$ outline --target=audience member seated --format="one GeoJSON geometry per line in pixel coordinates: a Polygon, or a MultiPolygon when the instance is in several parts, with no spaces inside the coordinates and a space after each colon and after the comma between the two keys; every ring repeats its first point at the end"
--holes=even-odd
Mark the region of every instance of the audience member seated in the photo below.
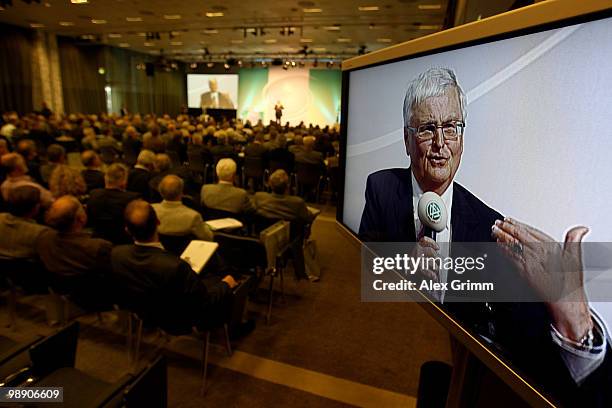
{"type": "Polygon", "coordinates": [[[296,153],[295,161],[299,163],[312,164],[318,165],[321,169],[325,168],[323,153],[313,150],[317,139],[313,136],[307,136],[303,138],[303,148],[301,152],[296,153]]]}
{"type": "Polygon", "coordinates": [[[54,198],[58,198],[65,195],[71,195],[76,197],[83,202],[86,198],[85,195],[87,192],[87,186],[79,171],[66,165],[61,164],[55,167],[51,175],[49,182],[49,188],[54,198]]]}
{"type": "Polygon", "coordinates": [[[302,134],[298,134],[294,136],[293,143],[291,146],[289,146],[288,150],[296,156],[296,160],[297,162],[297,157],[300,152],[304,151],[303,138],[302,134]]]}
{"type": "Polygon", "coordinates": [[[202,187],[201,194],[201,199],[203,206],[207,208],[225,211],[236,214],[246,214],[254,212],[254,206],[246,191],[233,185],[235,179],[237,167],[235,161],[228,158],[219,160],[216,166],[216,173],[219,180],[217,184],[207,184],[202,187]]]}
{"type": "Polygon", "coordinates": [[[87,222],[87,215],[81,203],[73,196],[66,195],[59,198],[53,203],[46,215],[46,224],[55,229],[47,229],[40,235],[36,247],[37,252],[46,270],[54,276],[54,282],[60,287],[63,292],[68,292],[78,304],[86,307],[111,306],[110,297],[110,291],[105,284],[110,267],[111,242],[97,238],[93,238],[83,230],[87,222]]]}
{"type": "Polygon", "coordinates": [[[51,174],[57,165],[64,164],[66,159],[66,153],[65,148],[58,144],[51,144],[47,149],[47,159],[48,163],[41,166],[40,173],[41,171],[41,177],[44,183],[48,184],[51,174]]]}
{"type": "Polygon", "coordinates": [[[139,193],[143,198],[148,200],[150,197],[150,191],[149,182],[155,169],[155,153],[150,150],[142,150],[138,156],[136,164],[129,172],[128,179],[127,190],[130,191],[139,193]]]}
{"type": "Polygon", "coordinates": [[[264,144],[264,137],[263,133],[259,132],[255,135],[254,140],[246,145],[244,152],[246,157],[263,157],[267,150],[264,144]]]}
{"type": "Polygon", "coordinates": [[[176,236],[181,236],[192,235],[199,239],[203,240],[212,241],[212,232],[204,222],[201,215],[198,212],[183,205],[181,200],[183,195],[184,183],[182,179],[175,175],[168,175],[163,178],[159,184],[159,192],[163,198],[163,202],[152,205],[160,222],[158,229],[160,234],[176,236]]]}
{"type": "Polygon", "coordinates": [[[105,239],[115,244],[122,244],[131,242],[130,237],[126,233],[122,222],[124,209],[129,202],[139,197],[138,193],[126,191],[128,173],[128,169],[122,164],[115,163],[109,166],[105,175],[105,188],[92,190],[88,201],[87,212],[90,224],[94,232],[94,236],[105,239]]]}
{"type": "Polygon", "coordinates": [[[193,326],[206,328],[215,323],[220,323],[224,317],[222,313],[228,306],[230,290],[238,285],[232,276],[204,280],[192,270],[189,264],[178,257],[164,250],[159,241],[157,226],[159,222],[151,205],[143,200],[135,200],[128,205],[125,211],[125,221],[127,229],[134,240],[134,244],[115,247],[111,254],[112,273],[114,284],[120,296],[120,304],[139,313],[144,320],[159,326],[170,332],[184,330],[193,326]]]}
{"type": "Polygon", "coordinates": [[[221,130],[215,133],[217,144],[210,149],[211,153],[215,159],[226,157],[234,154],[234,149],[231,144],[231,140],[226,131],[221,130]]]}
{"type": "Polygon", "coordinates": [[[100,158],[96,152],[92,150],[86,150],[81,155],[81,160],[86,169],[82,170],[81,174],[87,186],[87,193],[95,189],[104,188],[104,174],[101,170],[102,162],[100,158]]]}
{"type": "Polygon", "coordinates": [[[139,134],[134,126],[127,126],[124,133],[122,141],[123,158],[125,163],[129,166],[133,166],[136,162],[136,160],[141,149],[143,144],[139,134]]]}
{"type": "Polygon", "coordinates": [[[39,190],[40,194],[40,203],[43,208],[48,208],[54,200],[51,192],[32,180],[32,178],[27,175],[28,171],[24,158],[19,153],[10,153],[1,157],[2,166],[6,169],[7,177],[0,187],[0,191],[4,200],[8,201],[9,194],[12,189],[22,186],[32,186],[39,190]]]}
{"type": "Polygon", "coordinates": [[[9,211],[8,213],[0,213],[0,258],[11,259],[37,259],[36,246],[36,242],[45,231],[50,229],[45,226],[37,224],[35,220],[38,215],[40,207],[40,190],[35,187],[27,185],[23,185],[10,190],[7,202],[9,211]]]}
{"type": "Polygon", "coordinates": [[[37,149],[36,145],[34,141],[30,139],[23,139],[18,142],[16,152],[22,155],[27,164],[29,171],[29,175],[38,183],[42,183],[42,178],[40,172],[40,163],[37,149]]]}
{"type": "Polygon", "coordinates": [[[257,210],[257,214],[265,218],[280,219],[291,221],[296,221],[305,224],[311,223],[314,218],[308,210],[306,203],[301,197],[288,195],[289,185],[289,178],[287,174],[284,170],[280,169],[272,173],[269,178],[268,183],[273,193],[261,192],[257,192],[254,196],[254,200],[257,210]]]}
{"type": "Polygon", "coordinates": [[[156,153],[163,153],[166,148],[166,143],[160,135],[160,131],[158,126],[153,126],[148,133],[143,134],[143,139],[142,148],[146,150],[150,150],[156,153]]]}
{"type": "Polygon", "coordinates": [[[273,170],[280,168],[288,172],[292,172],[294,165],[294,154],[289,151],[286,146],[287,144],[286,138],[284,134],[278,134],[276,138],[275,148],[268,151],[264,156],[267,162],[269,167],[273,170]]]}

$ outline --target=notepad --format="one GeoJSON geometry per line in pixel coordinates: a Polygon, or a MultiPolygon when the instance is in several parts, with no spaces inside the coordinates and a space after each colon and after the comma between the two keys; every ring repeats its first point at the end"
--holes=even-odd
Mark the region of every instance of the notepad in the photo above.
{"type": "Polygon", "coordinates": [[[199,274],[215,252],[219,245],[218,243],[199,240],[192,240],[182,254],[181,258],[189,264],[195,273],[199,274]]]}
{"type": "Polygon", "coordinates": [[[231,229],[242,228],[243,224],[239,220],[232,218],[223,218],[221,219],[209,220],[205,222],[213,232],[214,231],[225,229],[231,229]]]}

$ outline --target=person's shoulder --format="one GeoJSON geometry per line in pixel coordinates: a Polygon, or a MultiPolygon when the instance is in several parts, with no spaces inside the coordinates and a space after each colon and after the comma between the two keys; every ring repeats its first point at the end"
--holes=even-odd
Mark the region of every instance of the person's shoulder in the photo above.
{"type": "Polygon", "coordinates": [[[411,181],[410,172],[410,168],[392,168],[388,169],[379,170],[370,174],[368,177],[368,185],[375,187],[391,186],[399,184],[410,183],[411,181]]]}
{"type": "Polygon", "coordinates": [[[111,251],[111,255],[112,259],[123,259],[128,257],[133,251],[136,245],[132,244],[128,244],[126,245],[118,245],[113,247],[111,251]]]}
{"type": "Polygon", "coordinates": [[[466,205],[470,207],[474,213],[478,214],[480,218],[486,217],[488,219],[493,220],[492,222],[497,219],[503,218],[501,214],[497,211],[490,207],[472,193],[466,188],[459,183],[455,182],[453,186],[453,192],[454,196],[453,201],[456,199],[462,201],[464,205],[466,205]]]}

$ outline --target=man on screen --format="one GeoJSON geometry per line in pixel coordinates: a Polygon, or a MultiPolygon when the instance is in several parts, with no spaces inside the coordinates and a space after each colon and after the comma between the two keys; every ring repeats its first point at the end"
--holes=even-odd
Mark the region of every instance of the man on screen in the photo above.
{"type": "Polygon", "coordinates": [[[207,108],[220,109],[234,109],[234,105],[229,94],[218,91],[218,83],[216,78],[212,78],[208,81],[209,85],[209,92],[206,92],[201,95],[201,107],[205,112],[207,108]]]}
{"type": "MultiPolygon", "coordinates": [[[[360,237],[367,242],[418,242],[427,256],[435,256],[440,247],[438,243],[463,242],[500,242],[514,245],[518,253],[511,260],[518,272],[516,279],[523,279],[530,289],[546,298],[547,289],[557,283],[558,276],[535,267],[532,251],[522,250],[531,244],[540,243],[542,248],[549,248],[554,239],[529,226],[503,216],[489,207],[454,180],[461,161],[466,125],[466,97],[452,70],[443,68],[430,68],[410,83],[404,101],[404,144],[412,165],[405,169],[385,169],[369,175],[365,195],[366,201],[359,230],[360,237]],[[427,190],[437,193],[445,203],[450,216],[446,228],[436,235],[436,240],[423,236],[421,223],[416,212],[417,201],[427,190]]],[[[510,352],[519,369],[524,369],[547,389],[567,401],[602,403],[609,391],[602,386],[612,380],[611,356],[608,335],[600,317],[590,309],[582,283],[582,273],[573,273],[567,280],[576,289],[569,300],[555,302],[499,304],[473,304],[449,303],[444,306],[472,328],[489,328],[483,335],[510,352]]],[[[580,243],[588,231],[586,227],[573,227],[566,235],[564,248],[556,248],[564,260],[577,262],[581,271],[580,243]]],[[[544,253],[543,257],[555,255],[544,253]]]]}

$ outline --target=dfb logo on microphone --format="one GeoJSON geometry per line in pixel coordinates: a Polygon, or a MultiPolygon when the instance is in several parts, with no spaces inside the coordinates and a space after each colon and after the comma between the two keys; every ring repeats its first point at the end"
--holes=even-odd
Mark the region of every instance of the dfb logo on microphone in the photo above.
{"type": "Polygon", "coordinates": [[[427,204],[426,210],[426,214],[429,219],[433,222],[437,222],[440,220],[442,213],[440,206],[434,201],[432,201],[427,204]]]}

